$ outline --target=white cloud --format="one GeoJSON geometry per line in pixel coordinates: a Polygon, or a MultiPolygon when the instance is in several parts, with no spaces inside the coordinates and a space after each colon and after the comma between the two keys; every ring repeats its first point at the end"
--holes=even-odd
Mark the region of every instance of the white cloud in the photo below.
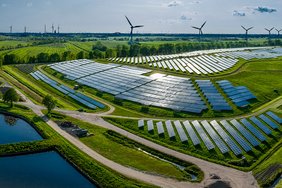
{"type": "Polygon", "coordinates": [[[180,1],[174,0],[176,1],[172,1],[167,4],[168,7],[174,7],[178,6],[182,4],[182,2],[180,1]]]}
{"type": "Polygon", "coordinates": [[[233,16],[237,16],[242,17],[246,16],[246,13],[244,12],[239,11],[235,10],[233,12],[233,16]]]}

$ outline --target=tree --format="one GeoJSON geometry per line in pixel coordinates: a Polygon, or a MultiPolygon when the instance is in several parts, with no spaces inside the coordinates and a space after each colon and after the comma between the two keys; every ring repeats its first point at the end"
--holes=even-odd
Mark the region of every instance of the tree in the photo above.
{"type": "Polygon", "coordinates": [[[48,112],[48,115],[56,106],[56,100],[54,100],[52,96],[48,95],[46,95],[43,99],[42,104],[47,108],[48,112]]]}
{"type": "Polygon", "coordinates": [[[3,97],[3,101],[8,103],[9,101],[10,103],[11,108],[13,106],[13,102],[17,102],[19,100],[19,96],[15,90],[14,88],[12,88],[8,89],[4,94],[3,97]]]}
{"type": "Polygon", "coordinates": [[[114,50],[112,49],[107,49],[105,53],[106,54],[106,58],[114,57],[114,50]]]}
{"type": "Polygon", "coordinates": [[[14,64],[18,62],[18,59],[16,55],[14,54],[7,54],[4,56],[3,63],[5,65],[14,64]]]}
{"type": "Polygon", "coordinates": [[[50,55],[49,60],[51,62],[59,62],[60,60],[60,55],[58,53],[54,53],[50,55]]]}
{"type": "Polygon", "coordinates": [[[85,55],[83,51],[79,51],[81,52],[77,53],[76,58],[79,59],[84,59],[85,57],[85,55]]]}
{"type": "Polygon", "coordinates": [[[49,58],[49,54],[47,53],[39,53],[37,56],[37,61],[40,63],[44,63],[48,62],[49,58]]]}

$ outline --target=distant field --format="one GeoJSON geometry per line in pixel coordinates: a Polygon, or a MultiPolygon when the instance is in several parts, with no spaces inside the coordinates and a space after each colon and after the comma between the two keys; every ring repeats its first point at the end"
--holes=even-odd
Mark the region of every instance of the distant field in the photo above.
{"type": "Polygon", "coordinates": [[[20,45],[25,46],[29,44],[31,44],[31,42],[21,41],[16,41],[11,40],[7,41],[0,41],[0,51],[2,47],[3,48],[12,47],[12,48],[17,46],[20,45]]]}
{"type": "Polygon", "coordinates": [[[40,53],[46,53],[51,54],[56,53],[61,54],[66,51],[70,51],[74,53],[75,54],[83,50],[75,46],[70,43],[53,43],[55,44],[50,44],[35,46],[33,46],[22,48],[11,50],[2,51],[2,54],[0,51],[0,55],[10,54],[14,54],[20,58],[25,60],[29,57],[36,56],[40,53]]]}

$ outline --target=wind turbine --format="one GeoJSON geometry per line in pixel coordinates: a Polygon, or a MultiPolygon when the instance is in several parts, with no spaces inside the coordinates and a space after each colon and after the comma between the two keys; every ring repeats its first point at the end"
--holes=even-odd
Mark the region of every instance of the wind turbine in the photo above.
{"type": "Polygon", "coordinates": [[[8,28],[10,28],[10,33],[14,32],[13,31],[13,26],[12,25],[8,28]]]}
{"type": "Polygon", "coordinates": [[[248,39],[248,34],[249,30],[253,29],[253,27],[247,28],[244,27],[244,26],[240,26],[245,30],[246,42],[248,39]]]}
{"type": "Polygon", "coordinates": [[[58,35],[60,32],[60,26],[58,24],[57,31],[58,35]]]}
{"type": "Polygon", "coordinates": [[[51,30],[52,28],[52,33],[54,33],[54,24],[52,24],[51,30]]]}
{"type": "Polygon", "coordinates": [[[279,29],[274,29],[277,31],[278,35],[279,37],[280,35],[280,31],[281,33],[282,29],[278,30],[279,29]]]}
{"type": "Polygon", "coordinates": [[[44,32],[46,35],[47,31],[47,27],[45,23],[44,28],[44,32]]]}
{"type": "Polygon", "coordinates": [[[130,45],[134,44],[133,43],[133,32],[134,28],[137,28],[144,27],[144,25],[139,25],[133,26],[131,22],[130,21],[127,16],[125,16],[129,24],[131,29],[130,36],[130,45]]]}
{"type": "Polygon", "coordinates": [[[199,36],[202,35],[203,35],[203,34],[202,30],[205,25],[207,21],[205,21],[201,26],[201,27],[190,26],[193,28],[197,30],[199,30],[199,36]]]}
{"type": "Polygon", "coordinates": [[[24,33],[27,33],[27,28],[28,27],[24,26],[24,33]]]}
{"type": "Polygon", "coordinates": [[[265,28],[265,30],[269,32],[269,36],[271,36],[271,31],[275,28],[273,27],[270,29],[265,28]]]}

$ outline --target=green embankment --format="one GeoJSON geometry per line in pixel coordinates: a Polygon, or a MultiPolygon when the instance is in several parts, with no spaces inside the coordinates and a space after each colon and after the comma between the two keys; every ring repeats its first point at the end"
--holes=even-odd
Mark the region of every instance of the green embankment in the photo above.
{"type": "MultiPolygon", "coordinates": [[[[86,137],[79,139],[91,148],[107,158],[125,166],[129,166],[129,167],[150,173],[157,174],[163,176],[174,178],[182,180],[191,180],[191,177],[183,170],[178,169],[177,167],[169,163],[162,161],[143,152],[139,150],[138,144],[134,143],[135,142],[129,140],[127,141],[119,135],[117,133],[113,134],[106,129],[72,118],[64,115],[62,120],[62,116],[57,114],[58,113],[53,113],[53,119],[57,122],[69,121],[77,125],[81,128],[87,129],[91,133],[93,133],[93,136],[86,137]]],[[[182,162],[184,167],[188,167],[192,165],[192,164],[182,162]]],[[[197,181],[201,181],[202,177],[198,177],[197,181]]]]}

